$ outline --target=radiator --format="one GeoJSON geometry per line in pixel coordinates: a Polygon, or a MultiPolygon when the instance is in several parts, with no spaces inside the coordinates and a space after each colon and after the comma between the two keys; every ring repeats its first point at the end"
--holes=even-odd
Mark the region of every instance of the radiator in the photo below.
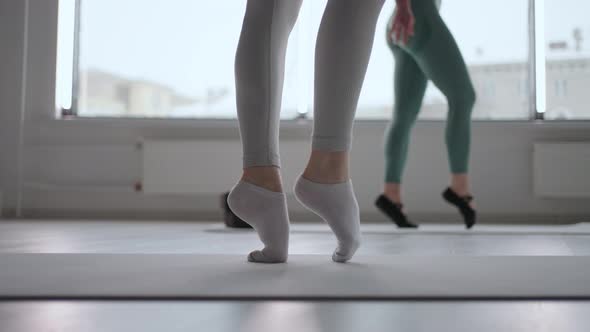
{"type": "Polygon", "coordinates": [[[536,196],[544,198],[586,198],[590,197],[590,142],[583,143],[536,143],[534,146],[533,170],[534,174],[534,191],[536,196]]]}
{"type": "MultiPolygon", "coordinates": [[[[142,144],[142,191],[147,194],[218,194],[229,190],[236,182],[241,174],[242,164],[241,154],[243,149],[239,140],[145,140],[142,144]]],[[[293,141],[281,142],[282,164],[282,169],[284,177],[285,189],[289,192],[296,174],[304,165],[309,147],[308,143],[293,141]]]]}

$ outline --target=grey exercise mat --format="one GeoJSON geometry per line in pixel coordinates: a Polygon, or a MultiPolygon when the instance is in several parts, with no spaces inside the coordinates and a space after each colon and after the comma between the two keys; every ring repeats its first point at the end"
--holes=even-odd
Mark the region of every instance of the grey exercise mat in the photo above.
{"type": "Polygon", "coordinates": [[[244,256],[181,254],[0,254],[0,298],[59,299],[75,298],[102,299],[212,299],[388,299],[539,299],[590,298],[590,257],[561,256],[501,256],[358,256],[349,264],[331,263],[329,255],[292,255],[288,264],[266,265],[247,263],[244,256]]]}

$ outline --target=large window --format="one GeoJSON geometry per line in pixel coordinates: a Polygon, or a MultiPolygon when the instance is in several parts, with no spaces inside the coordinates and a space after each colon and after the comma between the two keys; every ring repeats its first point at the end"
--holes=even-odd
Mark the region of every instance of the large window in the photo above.
{"type": "MultiPolygon", "coordinates": [[[[57,101],[60,114],[83,117],[221,118],[235,118],[234,56],[245,8],[245,1],[223,0],[156,0],[147,2],[142,0],[60,0],[57,101]]],[[[531,119],[536,108],[547,118],[590,118],[590,111],[582,106],[581,97],[584,81],[589,79],[588,52],[583,45],[583,37],[588,28],[584,15],[590,5],[578,0],[442,0],[441,13],[460,46],[478,96],[474,111],[475,119],[531,119]],[[541,74],[530,69],[537,57],[530,49],[531,31],[543,35],[547,59],[545,70],[541,74]],[[535,4],[546,9],[546,31],[532,30],[535,4]],[[548,81],[541,91],[532,92],[540,79],[548,81]]],[[[281,118],[312,117],[314,47],[317,32],[326,0],[305,0],[289,43],[281,118]]],[[[393,102],[393,81],[394,61],[385,41],[385,26],[393,10],[394,1],[387,1],[379,21],[372,56],[359,103],[358,119],[387,119],[391,117],[393,102]]],[[[421,114],[421,119],[444,119],[448,107],[444,95],[429,83],[421,114]]]]}
{"type": "MultiPolygon", "coordinates": [[[[531,111],[529,81],[530,76],[529,69],[528,18],[529,0],[488,0],[484,1],[462,0],[443,0],[441,11],[442,15],[455,37],[468,66],[471,78],[476,91],[477,97],[472,116],[477,119],[526,119],[531,117],[531,111]]],[[[447,109],[441,94],[439,98],[438,108],[447,109]]]]}
{"type": "Polygon", "coordinates": [[[545,0],[545,39],[547,43],[545,51],[545,77],[546,81],[545,90],[546,97],[545,112],[545,118],[552,120],[579,119],[590,119],[590,107],[588,101],[588,93],[590,89],[590,48],[585,41],[585,37],[590,35],[590,21],[587,16],[590,11],[590,1],[574,0],[545,0]]]}
{"type": "MultiPolygon", "coordinates": [[[[529,0],[504,0],[484,1],[462,0],[442,0],[441,14],[456,39],[468,68],[478,97],[473,114],[474,119],[527,119],[531,117],[531,111],[529,87],[529,63],[528,26],[529,0]],[[499,24],[498,17],[502,17],[507,24],[499,24]]],[[[365,82],[359,103],[358,118],[382,119],[391,117],[393,100],[393,74],[395,65],[392,54],[385,41],[386,24],[393,12],[394,1],[387,1],[378,23],[377,34],[365,82]]],[[[442,119],[446,117],[447,105],[445,97],[433,84],[429,82],[420,114],[420,119],[442,119]]]]}

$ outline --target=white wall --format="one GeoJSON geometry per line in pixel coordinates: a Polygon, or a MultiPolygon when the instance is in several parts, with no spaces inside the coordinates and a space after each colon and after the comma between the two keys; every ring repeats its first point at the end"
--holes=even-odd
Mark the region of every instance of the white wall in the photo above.
{"type": "Polygon", "coordinates": [[[0,121],[0,192],[3,192],[3,206],[15,206],[16,188],[16,162],[18,129],[21,85],[21,74],[23,42],[23,1],[17,0],[2,0],[0,4],[0,121]]]}
{"type": "MultiPolygon", "coordinates": [[[[30,216],[49,216],[155,218],[213,218],[219,216],[217,192],[193,196],[148,196],[133,192],[132,187],[141,175],[140,154],[136,144],[142,137],[183,138],[230,141],[239,144],[237,128],[235,122],[220,122],[133,120],[81,120],[63,121],[53,120],[53,105],[55,48],[56,0],[31,0],[30,16],[29,73],[24,161],[25,165],[24,213],[30,216]]],[[[534,141],[590,141],[590,123],[475,122],[473,129],[473,186],[483,218],[491,220],[555,222],[590,219],[590,205],[588,200],[542,200],[533,196],[532,175],[532,150],[534,141]]],[[[4,196],[5,214],[13,215],[16,202],[16,144],[18,135],[20,71],[22,47],[24,0],[2,0],[0,4],[0,35],[4,44],[0,51],[1,84],[0,94],[1,164],[0,183],[4,196]]],[[[415,129],[406,179],[406,203],[413,216],[422,221],[447,220],[453,211],[442,203],[440,194],[447,182],[447,166],[443,141],[444,122],[420,122],[415,129]]],[[[386,124],[382,122],[357,122],[352,165],[353,180],[365,220],[383,220],[374,210],[372,202],[380,189],[383,170],[382,155],[382,137],[386,124]]],[[[283,141],[293,142],[281,152],[289,160],[284,168],[289,180],[300,171],[304,160],[292,160],[289,156],[305,154],[308,144],[309,124],[287,124],[282,131],[283,141]]],[[[235,174],[220,174],[212,167],[195,170],[195,175],[213,178],[237,177],[241,165],[235,164],[235,174]]],[[[300,206],[294,203],[291,207],[294,219],[307,218],[300,206]]]]}

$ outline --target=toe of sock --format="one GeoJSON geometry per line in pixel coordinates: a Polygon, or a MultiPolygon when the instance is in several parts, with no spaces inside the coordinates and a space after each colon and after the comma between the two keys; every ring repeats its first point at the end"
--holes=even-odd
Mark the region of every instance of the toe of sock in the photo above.
{"type": "Polygon", "coordinates": [[[287,257],[282,255],[273,255],[265,254],[263,251],[257,250],[252,252],[248,255],[248,261],[254,263],[260,263],[271,264],[284,263],[287,261],[287,257]]]}
{"type": "Polygon", "coordinates": [[[354,255],[343,255],[335,251],[332,256],[332,260],[337,263],[345,263],[349,261],[352,257],[354,255]]]}
{"type": "Polygon", "coordinates": [[[360,245],[360,243],[358,242],[354,242],[356,243],[352,243],[345,251],[342,247],[338,247],[334,252],[332,256],[332,260],[335,262],[340,263],[345,263],[352,259],[357,250],[360,245]]]}

